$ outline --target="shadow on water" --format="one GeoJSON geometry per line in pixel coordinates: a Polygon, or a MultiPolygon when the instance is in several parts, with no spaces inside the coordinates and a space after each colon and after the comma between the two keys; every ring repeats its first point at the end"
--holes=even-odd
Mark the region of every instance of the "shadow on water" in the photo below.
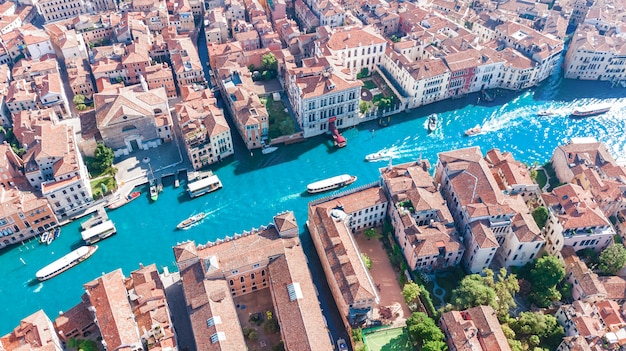
{"type": "Polygon", "coordinates": [[[31,278],[27,283],[27,286],[30,287],[34,287],[41,283],[36,277],[35,278],[31,278]]]}

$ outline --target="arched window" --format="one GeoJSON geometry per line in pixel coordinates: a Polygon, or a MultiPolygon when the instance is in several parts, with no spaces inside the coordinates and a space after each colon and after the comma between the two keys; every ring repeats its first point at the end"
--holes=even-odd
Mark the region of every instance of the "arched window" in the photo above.
{"type": "Polygon", "coordinates": [[[261,276],[265,276],[265,270],[262,270],[261,272],[261,276]]]}
{"type": "Polygon", "coordinates": [[[127,125],[129,126],[124,126],[122,130],[122,132],[126,132],[134,130],[138,129],[137,128],[137,127],[133,125],[127,125]]]}
{"type": "Polygon", "coordinates": [[[242,275],[240,278],[240,282],[243,283],[244,282],[244,278],[242,275]]]}

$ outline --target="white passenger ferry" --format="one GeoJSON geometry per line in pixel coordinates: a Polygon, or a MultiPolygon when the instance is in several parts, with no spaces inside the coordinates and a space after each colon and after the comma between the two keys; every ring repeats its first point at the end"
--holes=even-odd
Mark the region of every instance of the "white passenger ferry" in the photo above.
{"type": "Polygon", "coordinates": [[[84,229],[81,234],[82,238],[86,244],[91,245],[116,233],[116,227],[110,219],[105,221],[88,228],[84,229]]]}
{"type": "Polygon", "coordinates": [[[312,193],[316,193],[323,192],[335,189],[344,186],[351,184],[356,181],[357,177],[346,174],[341,175],[318,181],[312,183],[307,186],[307,192],[312,193]]]}
{"type": "Polygon", "coordinates": [[[187,190],[190,196],[193,198],[222,188],[222,183],[216,175],[210,175],[210,176],[189,182],[187,186],[187,190]]]}
{"type": "Polygon", "coordinates": [[[53,277],[71,268],[89,258],[97,250],[98,246],[82,246],[77,249],[69,253],[39,270],[36,274],[37,279],[40,281],[44,281],[53,277]]]}

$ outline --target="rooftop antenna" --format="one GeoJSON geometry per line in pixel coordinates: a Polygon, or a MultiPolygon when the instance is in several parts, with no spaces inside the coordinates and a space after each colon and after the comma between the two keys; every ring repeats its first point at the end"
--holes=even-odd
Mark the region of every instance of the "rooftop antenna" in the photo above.
{"type": "Polygon", "coordinates": [[[387,168],[388,171],[392,169],[392,161],[393,157],[390,156],[389,158],[389,162],[387,168]]]}

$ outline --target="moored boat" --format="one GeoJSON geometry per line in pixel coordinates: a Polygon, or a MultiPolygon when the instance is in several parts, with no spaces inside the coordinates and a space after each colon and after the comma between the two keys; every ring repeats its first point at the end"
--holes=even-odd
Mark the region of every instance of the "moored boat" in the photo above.
{"type": "Polygon", "coordinates": [[[365,160],[371,162],[377,161],[383,159],[387,159],[392,157],[388,152],[384,151],[380,151],[375,153],[369,154],[365,156],[365,160]]]}
{"type": "Polygon", "coordinates": [[[435,130],[437,126],[437,114],[431,114],[428,118],[428,131],[431,132],[435,130]]]}
{"type": "Polygon", "coordinates": [[[93,226],[85,228],[81,233],[81,236],[84,242],[89,245],[93,244],[101,240],[109,237],[116,234],[116,228],[111,220],[107,220],[99,223],[95,222],[93,226]]]}
{"type": "Polygon", "coordinates": [[[150,199],[153,201],[157,201],[158,197],[158,192],[157,185],[152,183],[151,182],[149,190],[150,192],[150,199]]]}
{"type": "Polygon", "coordinates": [[[471,136],[476,135],[482,133],[482,129],[479,125],[476,126],[465,131],[465,136],[471,136]]]}
{"type": "Polygon", "coordinates": [[[197,180],[191,180],[187,185],[187,190],[189,194],[192,198],[203,195],[207,193],[212,192],[218,190],[222,188],[222,184],[218,177],[211,172],[206,175],[202,175],[195,179],[197,180]]]}
{"type": "Polygon", "coordinates": [[[610,105],[597,105],[593,106],[585,106],[576,108],[570,115],[571,118],[583,118],[587,117],[594,116],[605,113],[609,111],[611,107],[610,105]]]}
{"type": "Polygon", "coordinates": [[[263,155],[264,154],[268,154],[273,152],[277,150],[278,148],[279,147],[271,146],[264,146],[261,151],[263,155]]]}
{"type": "Polygon", "coordinates": [[[323,192],[335,189],[351,184],[356,181],[357,177],[346,174],[341,175],[314,182],[307,185],[307,192],[312,193],[316,193],[323,192]]]}
{"type": "Polygon", "coordinates": [[[74,250],[67,254],[44,267],[37,272],[36,276],[39,281],[43,281],[51,278],[71,268],[87,259],[97,250],[98,246],[82,246],[75,250],[74,250]]]}
{"type": "Polygon", "coordinates": [[[112,210],[120,207],[136,199],[141,195],[141,191],[135,191],[128,195],[122,199],[115,201],[109,205],[108,206],[107,208],[112,210]]]}
{"type": "Polygon", "coordinates": [[[53,238],[55,239],[59,237],[61,233],[61,227],[56,227],[54,230],[53,234],[53,238]]]}
{"type": "Polygon", "coordinates": [[[40,242],[41,244],[46,243],[47,243],[48,239],[48,238],[50,235],[50,233],[46,231],[46,232],[43,233],[40,238],[40,242]]]}
{"type": "Polygon", "coordinates": [[[204,212],[201,212],[188,218],[184,220],[177,225],[177,229],[184,229],[189,227],[199,222],[207,216],[204,212]]]}

